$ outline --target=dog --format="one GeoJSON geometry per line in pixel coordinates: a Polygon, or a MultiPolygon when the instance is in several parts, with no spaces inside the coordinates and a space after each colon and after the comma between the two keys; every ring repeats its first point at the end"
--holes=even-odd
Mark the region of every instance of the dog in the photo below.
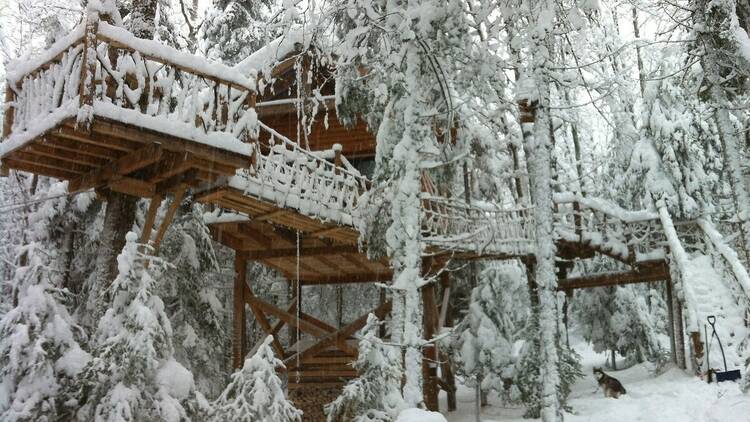
{"type": "Polygon", "coordinates": [[[604,373],[601,368],[593,368],[593,373],[597,380],[598,384],[603,390],[605,397],[611,397],[617,399],[621,395],[626,393],[625,389],[619,380],[604,373]]]}

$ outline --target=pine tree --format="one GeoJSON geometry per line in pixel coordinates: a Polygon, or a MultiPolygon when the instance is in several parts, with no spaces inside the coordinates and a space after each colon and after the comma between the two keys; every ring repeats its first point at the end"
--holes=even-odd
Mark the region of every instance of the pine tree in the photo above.
{"type": "MultiPolygon", "coordinates": [[[[539,418],[543,413],[546,405],[543,399],[544,389],[543,373],[539,367],[544,364],[543,358],[538,351],[543,345],[539,333],[540,329],[537,312],[533,312],[524,331],[526,335],[525,344],[520,354],[520,358],[515,370],[514,384],[526,409],[524,416],[530,418],[539,418]]],[[[573,349],[566,346],[557,332],[553,346],[559,358],[556,362],[555,370],[559,374],[560,382],[555,385],[555,399],[560,405],[560,410],[570,410],[566,403],[572,387],[576,380],[582,376],[580,357],[573,349]]]]}
{"type": "MultiPolygon", "coordinates": [[[[25,236],[27,244],[18,248],[18,257],[11,286],[11,296],[15,303],[0,321],[0,420],[11,422],[18,421],[55,421],[60,417],[68,397],[65,390],[90,358],[78,343],[83,340],[82,332],[64,306],[69,299],[67,291],[62,288],[63,259],[60,255],[57,230],[69,207],[68,198],[61,198],[45,202],[29,215],[25,236]]],[[[60,183],[49,184],[45,179],[37,191],[36,198],[57,194],[65,191],[65,185],[60,183]]]]}
{"type": "Polygon", "coordinates": [[[508,266],[498,267],[489,267],[482,271],[479,284],[473,289],[466,318],[467,328],[461,335],[459,342],[462,372],[469,377],[481,380],[482,391],[494,390],[501,393],[504,389],[503,378],[511,378],[514,364],[513,345],[518,338],[517,322],[524,323],[529,314],[517,310],[528,308],[527,288],[520,269],[508,266]]]}
{"type": "Polygon", "coordinates": [[[174,331],[174,341],[175,357],[187,366],[195,376],[197,384],[202,392],[213,398],[219,395],[224,386],[224,378],[217,375],[225,373],[224,361],[216,358],[216,351],[225,347],[228,334],[224,324],[225,312],[223,301],[228,294],[227,289],[221,289],[216,280],[220,264],[230,265],[225,262],[219,262],[208,228],[203,221],[203,205],[194,204],[177,213],[160,249],[162,256],[172,264],[173,268],[163,274],[159,282],[158,292],[165,302],[169,319],[174,331]]]}
{"type": "Polygon", "coordinates": [[[261,21],[268,13],[272,4],[272,0],[214,0],[212,5],[207,9],[205,17],[199,33],[199,49],[204,56],[210,59],[219,61],[229,65],[233,65],[244,59],[261,47],[270,37],[264,33],[265,29],[261,21]]]}
{"type": "Polygon", "coordinates": [[[188,421],[193,417],[201,420],[200,415],[208,411],[208,404],[199,393],[195,391],[192,374],[173,359],[172,328],[164,310],[164,305],[160,297],[154,293],[156,281],[164,269],[164,263],[139,251],[136,234],[130,231],[126,236],[126,244],[118,258],[119,274],[111,286],[111,302],[97,329],[97,337],[92,360],[79,376],[80,388],[78,392],[77,416],[79,420],[103,420],[134,421],[149,420],[188,421]]]}
{"type": "Polygon", "coordinates": [[[269,335],[259,347],[253,356],[245,361],[242,369],[234,373],[229,384],[214,403],[214,411],[212,415],[212,420],[218,422],[228,421],[247,422],[292,422],[301,420],[302,412],[295,408],[291,402],[286,399],[281,380],[276,373],[276,369],[284,367],[283,363],[275,356],[270,344],[273,338],[269,335]]]}
{"type": "Polygon", "coordinates": [[[359,348],[359,354],[354,366],[358,373],[358,378],[351,381],[345,386],[341,395],[326,407],[327,421],[331,422],[342,420],[357,422],[391,422],[405,406],[402,398],[398,393],[403,375],[399,361],[399,352],[396,348],[383,344],[377,335],[380,322],[375,315],[369,314],[367,323],[360,333],[359,348]]]}

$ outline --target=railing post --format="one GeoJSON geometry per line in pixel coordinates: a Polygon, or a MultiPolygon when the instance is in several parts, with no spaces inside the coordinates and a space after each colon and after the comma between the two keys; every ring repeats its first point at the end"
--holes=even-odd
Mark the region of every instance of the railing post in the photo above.
{"type": "Polygon", "coordinates": [[[339,168],[340,169],[343,165],[341,155],[342,145],[337,143],[332,146],[334,153],[334,163],[335,167],[334,172],[337,176],[340,172],[339,168]]]}
{"type": "Polygon", "coordinates": [[[95,92],[96,52],[96,47],[99,19],[99,14],[95,12],[90,12],[87,17],[83,42],[84,42],[83,57],[81,67],[81,82],[79,93],[80,109],[89,108],[88,112],[82,113],[79,112],[77,124],[84,130],[88,132],[93,116],[93,107],[95,92]]]}
{"type": "Polygon", "coordinates": [[[580,243],[581,240],[582,232],[581,207],[579,202],[575,201],[573,204],[574,218],[575,234],[578,238],[580,243]]]}
{"type": "Polygon", "coordinates": [[[9,136],[11,132],[14,119],[15,110],[15,106],[10,106],[15,100],[15,94],[10,85],[7,85],[5,95],[5,103],[6,110],[4,116],[3,130],[2,135],[3,139],[5,139],[9,136]]]}

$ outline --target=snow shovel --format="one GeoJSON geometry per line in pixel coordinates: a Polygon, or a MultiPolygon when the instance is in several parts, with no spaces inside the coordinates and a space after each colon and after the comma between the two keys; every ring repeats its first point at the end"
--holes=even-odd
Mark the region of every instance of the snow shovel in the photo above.
{"type": "Polygon", "coordinates": [[[707,356],[707,363],[709,374],[709,381],[710,383],[712,373],[716,375],[716,382],[733,381],[741,378],[740,370],[728,370],[727,367],[726,359],[722,344],[715,328],[716,317],[712,315],[707,317],[707,322],[711,325],[712,331],[711,339],[708,339],[707,356]],[[708,359],[711,343],[714,337],[715,337],[719,345],[724,365],[724,372],[714,371],[710,368],[710,362],[708,359]]]}

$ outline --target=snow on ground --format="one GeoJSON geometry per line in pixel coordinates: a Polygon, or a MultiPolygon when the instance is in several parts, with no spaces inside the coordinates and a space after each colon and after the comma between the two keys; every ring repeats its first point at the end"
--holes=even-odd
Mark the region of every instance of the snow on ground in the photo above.
{"type": "MultiPolygon", "coordinates": [[[[570,401],[573,414],[566,414],[565,422],[705,422],[750,421],[750,395],[742,394],[737,383],[709,384],[676,368],[672,368],[655,378],[647,365],[638,365],[622,371],[608,371],[607,373],[619,379],[627,390],[627,394],[618,399],[604,398],[601,390],[595,392],[597,385],[591,373],[592,366],[604,366],[606,355],[595,353],[588,344],[582,343],[575,348],[582,355],[584,376],[574,385],[570,401]]],[[[481,421],[486,422],[530,422],[535,420],[521,418],[525,409],[519,406],[504,406],[496,395],[490,395],[490,405],[482,409],[481,421]]],[[[444,413],[448,422],[474,422],[474,390],[460,385],[457,398],[458,408],[457,412],[444,413]]],[[[447,408],[445,394],[441,393],[441,411],[447,408]]]]}

